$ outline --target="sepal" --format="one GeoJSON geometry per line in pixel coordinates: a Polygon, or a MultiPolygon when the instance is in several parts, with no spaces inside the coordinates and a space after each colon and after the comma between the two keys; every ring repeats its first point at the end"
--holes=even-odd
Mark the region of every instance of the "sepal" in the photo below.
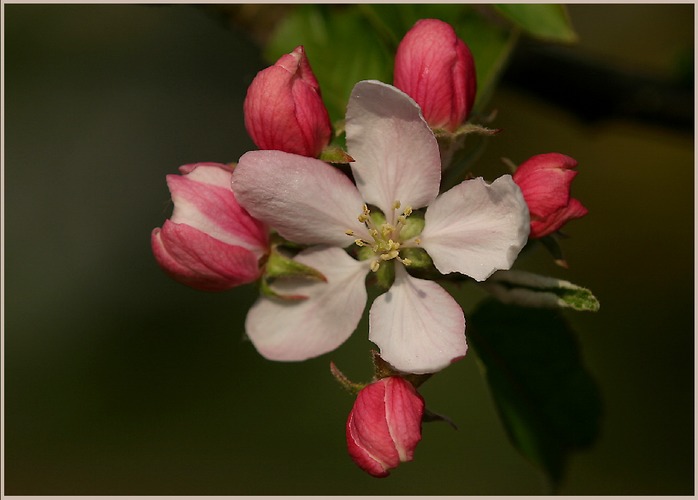
{"type": "Polygon", "coordinates": [[[346,151],[341,148],[334,145],[330,145],[325,147],[320,154],[319,159],[328,163],[333,164],[347,164],[355,161],[346,151]]]}
{"type": "Polygon", "coordinates": [[[275,279],[292,278],[301,278],[327,282],[327,278],[317,270],[285,255],[278,250],[278,245],[273,245],[264,269],[264,272],[260,280],[260,293],[265,297],[291,301],[306,300],[307,296],[299,294],[288,295],[284,295],[277,292],[272,288],[271,284],[275,279]]]}

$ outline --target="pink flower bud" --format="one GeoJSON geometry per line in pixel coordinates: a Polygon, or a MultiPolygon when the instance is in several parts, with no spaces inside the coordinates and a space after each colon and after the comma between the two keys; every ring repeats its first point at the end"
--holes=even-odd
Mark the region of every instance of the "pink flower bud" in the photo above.
{"type": "Polygon", "coordinates": [[[175,280],[197,289],[211,291],[223,290],[254,281],[260,276],[259,259],[268,252],[268,231],[265,225],[251,217],[237,202],[231,187],[232,166],[213,163],[198,163],[180,167],[181,175],[167,175],[167,182],[174,205],[172,217],[164,223],[162,228],[153,229],[151,236],[151,245],[156,261],[175,280]]]}
{"type": "Polygon", "coordinates": [[[587,214],[588,210],[577,200],[570,197],[571,182],[578,172],[571,170],[577,166],[577,161],[570,157],[557,153],[549,153],[534,156],[521,164],[513,175],[513,179],[520,188],[529,209],[531,222],[530,238],[539,238],[557,231],[569,220],[579,218],[587,214]]]}
{"type": "Polygon", "coordinates": [[[394,85],[414,99],[422,109],[424,117],[432,129],[444,129],[453,132],[466,120],[472,108],[476,93],[476,77],[474,61],[467,45],[458,38],[453,28],[445,22],[435,19],[422,19],[404,36],[397,49],[394,71],[394,85]]]}
{"type": "Polygon", "coordinates": [[[292,52],[283,56],[273,65],[259,72],[249,87],[244,104],[245,126],[255,144],[262,150],[277,150],[309,157],[318,157],[323,148],[329,144],[331,133],[330,119],[321,97],[319,86],[302,46],[299,46],[292,52]]]}
{"type": "Polygon", "coordinates": [[[424,401],[411,384],[402,378],[395,376],[390,376],[368,385],[360,391],[348,418],[346,431],[348,450],[351,457],[358,466],[373,476],[384,477],[389,474],[388,470],[398,466],[400,462],[412,461],[415,447],[421,439],[421,425],[424,408],[424,401]]]}

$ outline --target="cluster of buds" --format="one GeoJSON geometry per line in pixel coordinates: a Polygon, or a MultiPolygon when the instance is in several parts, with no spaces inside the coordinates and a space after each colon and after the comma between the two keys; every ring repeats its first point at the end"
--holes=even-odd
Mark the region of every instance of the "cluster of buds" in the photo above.
{"type": "Polygon", "coordinates": [[[365,275],[372,273],[387,293],[376,298],[370,311],[370,337],[391,369],[360,389],[346,425],[348,453],[357,465],[375,477],[383,477],[400,463],[411,460],[420,437],[426,405],[410,380],[410,374],[430,375],[466,355],[464,312],[436,282],[411,276],[410,270],[441,279],[453,272],[484,282],[496,270],[509,269],[528,239],[548,237],[570,220],[587,214],[584,207],[569,195],[576,161],[557,152],[532,157],[517,168],[512,177],[503,176],[489,185],[481,178],[467,180],[440,195],[440,177],[451,156],[443,152],[444,136],[451,148],[465,132],[488,130],[468,123],[476,98],[475,62],[469,49],[449,24],[432,18],[419,21],[404,37],[396,52],[393,86],[373,81],[359,82],[352,93],[346,116],[347,159],[355,180],[321,160],[332,139],[332,128],[317,81],[302,45],[279,59],[275,64],[259,72],[250,85],[244,103],[245,127],[260,151],[247,152],[236,165],[201,163],[180,167],[180,175],[166,176],[174,205],[173,216],[151,234],[152,249],[159,265],[177,281],[201,290],[218,291],[258,281],[263,294],[247,315],[246,331],[260,354],[274,360],[303,360],[336,349],[355,329],[366,305],[365,275]],[[471,225],[471,207],[484,212],[471,225]],[[395,147],[404,157],[398,157],[384,147],[395,147]],[[392,112],[398,124],[387,118],[392,112]]]}

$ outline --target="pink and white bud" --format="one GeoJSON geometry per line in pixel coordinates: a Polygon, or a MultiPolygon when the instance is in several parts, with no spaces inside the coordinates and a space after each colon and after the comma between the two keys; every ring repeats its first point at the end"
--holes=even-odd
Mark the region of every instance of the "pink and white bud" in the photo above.
{"type": "Polygon", "coordinates": [[[244,104],[245,126],[255,144],[262,150],[277,150],[309,157],[318,157],[323,149],[328,145],[331,137],[331,127],[328,113],[323,103],[317,79],[313,73],[303,47],[299,46],[292,52],[283,56],[273,65],[259,72],[249,87],[244,104]]]}
{"type": "Polygon", "coordinates": [[[350,456],[359,467],[373,476],[382,477],[389,475],[389,470],[397,467],[400,463],[412,460],[415,448],[421,439],[421,426],[424,409],[424,401],[411,384],[401,377],[391,376],[377,381],[368,385],[361,390],[349,415],[346,428],[347,445],[350,456]]]}
{"type": "Polygon", "coordinates": [[[458,38],[454,30],[448,23],[435,19],[422,19],[404,36],[397,49],[394,71],[394,85],[414,99],[421,108],[424,117],[432,129],[444,129],[452,133],[466,120],[474,104],[476,92],[476,76],[474,60],[467,45],[458,38]]]}
{"type": "Polygon", "coordinates": [[[520,188],[529,209],[531,224],[530,238],[540,238],[558,230],[570,220],[582,217],[589,212],[578,200],[570,197],[571,183],[578,172],[573,170],[577,165],[577,161],[570,157],[559,153],[548,153],[534,156],[520,165],[513,175],[513,179],[520,188]]]}
{"type": "Polygon", "coordinates": [[[180,166],[180,175],[168,175],[166,179],[174,205],[173,215],[161,227],[153,230],[151,236],[151,245],[156,261],[175,280],[197,289],[211,291],[219,291],[255,281],[261,274],[259,260],[268,253],[269,244],[267,226],[253,218],[238,204],[231,187],[232,166],[213,163],[199,163],[180,166]]]}

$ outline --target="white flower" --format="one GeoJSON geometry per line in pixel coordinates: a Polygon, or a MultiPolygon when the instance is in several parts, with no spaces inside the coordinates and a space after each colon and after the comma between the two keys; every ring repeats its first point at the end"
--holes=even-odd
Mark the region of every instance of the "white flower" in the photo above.
{"type": "Polygon", "coordinates": [[[268,224],[290,241],[311,246],[295,258],[325,274],[327,282],[287,280],[274,285],[282,293],[302,294],[309,299],[294,303],[261,296],[251,309],[245,322],[248,335],[262,356],[276,360],[304,360],[331,351],[344,342],[356,328],[366,306],[365,276],[388,261],[394,261],[395,279],[390,289],[375,300],[369,314],[369,339],[380,348],[382,358],[401,371],[416,373],[436,372],[467,353],[464,313],[454,299],[438,283],[413,277],[406,271],[411,263],[400,254],[402,249],[416,246],[425,250],[441,273],[459,272],[482,282],[496,270],[509,268],[526,242],[529,229],[528,210],[518,187],[507,174],[488,185],[482,178],[467,180],[438,196],[441,172],[438,145],[417,104],[410,97],[392,86],[375,81],[361,81],[354,88],[348,104],[346,122],[347,149],[354,162],[350,165],[356,185],[340,170],[316,159],[275,151],[255,151],[244,154],[233,174],[233,188],[238,201],[256,218],[268,224]],[[426,207],[423,231],[416,235],[403,231],[412,211],[426,207]],[[357,261],[342,249],[354,245],[362,246],[370,258],[357,261]],[[371,217],[368,205],[378,208],[386,218],[384,224],[371,217]]]}

